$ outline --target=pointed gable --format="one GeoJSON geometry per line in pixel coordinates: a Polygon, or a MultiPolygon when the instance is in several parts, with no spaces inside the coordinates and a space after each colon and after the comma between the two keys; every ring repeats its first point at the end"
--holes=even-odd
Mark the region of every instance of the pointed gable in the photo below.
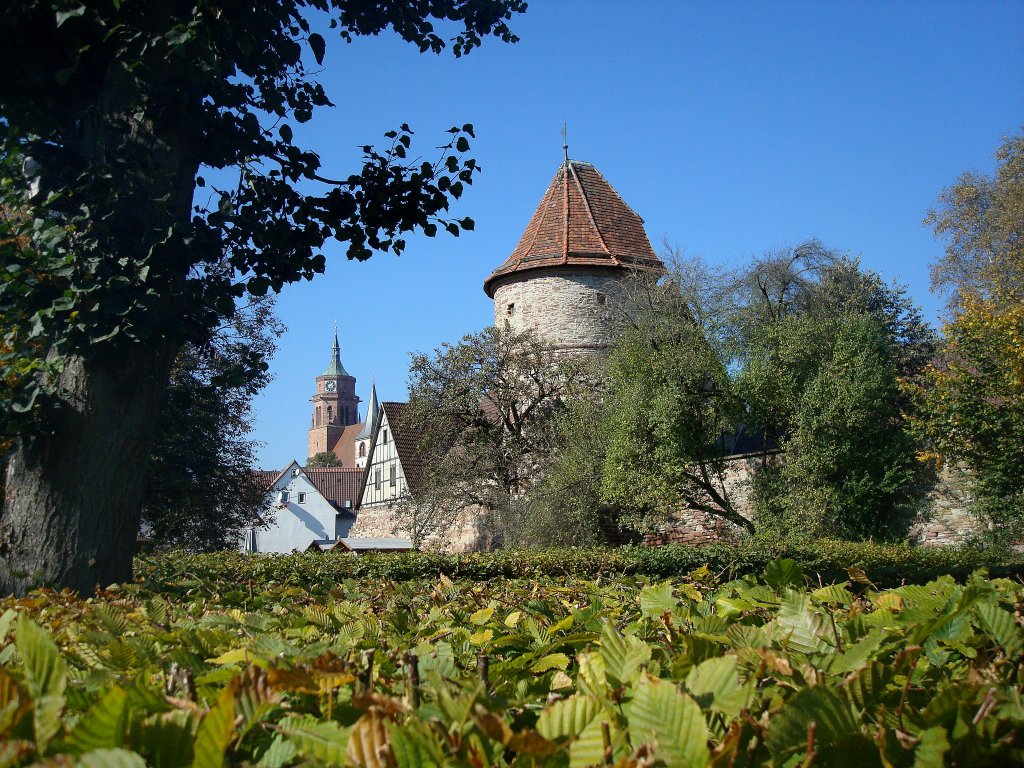
{"type": "Polygon", "coordinates": [[[511,256],[488,277],[484,284],[485,293],[493,297],[496,279],[504,276],[542,267],[561,266],[599,266],[664,271],[664,266],[652,248],[643,226],[643,221],[624,201],[592,164],[576,160],[568,160],[561,165],[511,256]]]}
{"type": "Polygon", "coordinates": [[[407,413],[408,403],[384,402],[381,406],[381,415],[373,436],[362,480],[360,506],[394,501],[406,490],[414,495],[417,491],[422,477],[424,458],[418,449],[423,432],[411,424],[407,413]],[[393,465],[396,471],[394,487],[390,483],[390,469],[393,465]],[[376,472],[380,472],[379,485],[376,472]]]}

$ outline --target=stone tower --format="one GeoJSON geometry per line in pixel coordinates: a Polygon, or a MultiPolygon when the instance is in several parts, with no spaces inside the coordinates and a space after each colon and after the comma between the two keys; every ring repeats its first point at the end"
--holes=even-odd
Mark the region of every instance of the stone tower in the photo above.
{"type": "Polygon", "coordinates": [[[333,452],[348,425],[359,424],[359,399],[355,392],[356,379],[347,372],[341,362],[337,331],[335,327],[331,361],[324,373],[316,377],[316,393],[312,396],[313,410],[311,425],[308,435],[308,456],[311,457],[320,452],[333,452]]]}
{"type": "Polygon", "coordinates": [[[645,232],[642,220],[625,202],[592,164],[566,158],[549,186],[512,255],[484,281],[484,291],[494,300],[495,324],[500,327],[507,321],[515,331],[531,329],[559,350],[589,353],[608,348],[615,335],[616,321],[607,304],[637,270],[660,273],[665,267],[656,255],[645,232]]]}

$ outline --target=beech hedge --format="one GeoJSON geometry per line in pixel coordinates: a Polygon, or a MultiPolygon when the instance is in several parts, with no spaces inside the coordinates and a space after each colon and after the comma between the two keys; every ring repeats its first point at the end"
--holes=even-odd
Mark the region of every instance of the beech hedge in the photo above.
{"type": "Polygon", "coordinates": [[[570,548],[539,550],[500,550],[483,553],[447,553],[427,552],[354,554],[335,552],[280,555],[225,553],[208,554],[166,553],[137,558],[136,580],[145,584],[203,582],[208,585],[234,585],[256,583],[286,583],[316,592],[329,590],[348,579],[384,579],[401,581],[444,576],[452,579],[480,581],[499,578],[575,577],[602,580],[626,575],[665,578],[684,575],[705,566],[718,578],[729,579],[763,571],[775,558],[784,557],[794,560],[810,583],[835,583],[851,579],[850,569],[858,569],[875,585],[889,587],[912,583],[924,583],[946,574],[961,581],[977,569],[987,569],[991,576],[1024,576],[1024,555],[963,547],[929,548],[909,545],[823,540],[803,544],[754,540],[739,544],[718,544],[699,547],[675,545],[658,547],[570,548]]]}

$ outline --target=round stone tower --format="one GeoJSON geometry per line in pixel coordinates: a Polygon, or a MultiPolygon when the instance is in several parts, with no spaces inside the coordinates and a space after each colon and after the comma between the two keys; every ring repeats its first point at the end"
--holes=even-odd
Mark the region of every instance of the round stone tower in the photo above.
{"type": "Polygon", "coordinates": [[[557,349],[565,351],[596,352],[608,347],[615,337],[616,315],[609,307],[626,282],[639,271],[661,273],[665,267],[651,247],[640,217],[628,206],[594,166],[582,161],[566,159],[558,170],[512,255],[484,281],[484,291],[494,300],[495,324],[500,327],[507,323],[516,331],[531,329],[557,349]]]}

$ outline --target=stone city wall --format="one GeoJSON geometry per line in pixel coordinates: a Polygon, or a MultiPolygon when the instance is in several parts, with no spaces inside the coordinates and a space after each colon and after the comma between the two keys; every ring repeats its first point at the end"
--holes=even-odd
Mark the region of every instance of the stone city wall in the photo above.
{"type": "MultiPolygon", "coordinates": [[[[952,468],[938,473],[922,500],[909,530],[909,541],[924,546],[946,546],[966,543],[979,531],[978,522],[968,511],[969,493],[969,479],[962,469],[952,468]]],[[[697,545],[734,540],[743,534],[742,529],[716,516],[696,510],[687,509],[680,512],[660,530],[644,536],[644,543],[652,546],[674,543],[697,545]]],[[[741,457],[731,460],[725,478],[725,489],[733,500],[739,513],[745,516],[752,516],[752,480],[754,472],[766,458],[759,455],[741,457]]],[[[778,453],[766,460],[784,460],[784,454],[778,453]]]]}

